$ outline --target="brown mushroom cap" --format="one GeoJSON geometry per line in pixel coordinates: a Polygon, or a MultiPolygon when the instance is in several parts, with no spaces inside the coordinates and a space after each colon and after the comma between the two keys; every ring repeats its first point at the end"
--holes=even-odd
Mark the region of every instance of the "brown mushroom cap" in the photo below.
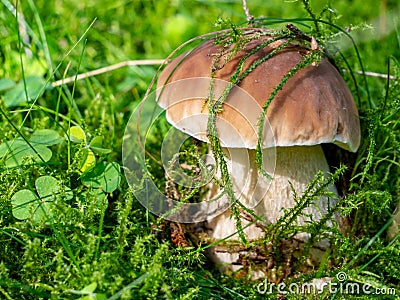
{"type": "MultiPolygon", "coordinates": [[[[268,107],[266,116],[272,128],[272,134],[264,134],[262,147],[305,145],[314,145],[324,143],[334,143],[347,150],[357,151],[360,141],[360,128],[357,109],[350,91],[336,68],[323,58],[317,65],[309,65],[295,73],[277,94],[268,107]]],[[[172,61],[161,73],[157,83],[158,91],[158,104],[167,109],[167,117],[170,123],[181,130],[202,140],[207,141],[206,135],[208,108],[206,101],[210,90],[212,68],[215,63],[215,58],[222,50],[222,46],[214,43],[213,38],[198,47],[188,54],[183,54],[172,61]],[[190,118],[198,115],[197,119],[190,118]]],[[[254,149],[257,144],[257,123],[263,106],[275,88],[287,73],[299,63],[310,50],[299,45],[290,44],[252,70],[229,94],[223,105],[223,111],[217,115],[222,121],[217,121],[218,134],[222,144],[227,147],[243,147],[254,149]],[[244,141],[238,144],[228,136],[231,130],[237,130],[244,141]]],[[[237,68],[241,59],[252,49],[272,38],[263,29],[246,29],[248,35],[256,34],[261,35],[250,41],[225,64],[224,60],[231,52],[231,45],[217,61],[217,65],[222,67],[215,72],[215,89],[214,96],[219,97],[237,68]]],[[[245,59],[243,70],[264,57],[284,42],[280,40],[270,44],[245,59]]]]}

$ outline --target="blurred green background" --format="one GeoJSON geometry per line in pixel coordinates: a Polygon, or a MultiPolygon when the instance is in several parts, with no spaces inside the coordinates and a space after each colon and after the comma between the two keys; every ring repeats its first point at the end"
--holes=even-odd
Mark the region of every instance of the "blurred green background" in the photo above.
{"type": "MultiPolygon", "coordinates": [[[[168,1],[164,0],[128,1],[118,0],[88,1],[38,1],[28,0],[19,2],[19,11],[36,34],[40,33],[38,25],[41,21],[54,68],[79,39],[95,19],[93,27],[88,31],[84,60],[81,64],[81,71],[102,67],[129,59],[165,58],[173,49],[192,37],[220,29],[214,25],[219,18],[228,19],[234,24],[244,22],[245,17],[240,0],[200,0],[168,1]]],[[[317,14],[323,12],[324,16],[344,28],[352,28],[351,32],[360,48],[366,69],[370,71],[385,73],[387,69],[387,58],[390,54],[400,59],[399,24],[400,7],[397,0],[365,1],[361,0],[349,1],[339,0],[335,1],[311,0],[311,6],[317,14]]],[[[254,0],[247,3],[253,17],[282,18],[297,18],[308,17],[300,1],[268,1],[254,0]]],[[[8,42],[0,43],[1,62],[4,66],[9,65],[9,61],[16,60],[17,38],[15,20],[6,7],[7,0],[3,0],[3,6],[0,13],[0,39],[8,42]]],[[[21,78],[18,68],[13,69],[5,68],[0,69],[0,77],[21,78]]],[[[71,69],[75,69],[74,63],[79,62],[81,51],[77,50],[71,52],[65,63],[72,61],[71,69]]],[[[44,44],[43,36],[38,36],[38,41],[30,41],[33,47],[41,48],[44,44]]],[[[45,51],[33,51],[36,59],[43,62],[45,58],[45,51]]],[[[349,43],[338,45],[343,49],[349,48],[349,43]]],[[[64,72],[65,66],[59,71],[64,72]]]]}

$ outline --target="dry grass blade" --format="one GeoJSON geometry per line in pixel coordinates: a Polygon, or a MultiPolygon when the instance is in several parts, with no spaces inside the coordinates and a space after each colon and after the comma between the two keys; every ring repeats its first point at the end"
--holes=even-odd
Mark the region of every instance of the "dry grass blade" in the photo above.
{"type": "Polygon", "coordinates": [[[58,80],[52,83],[52,87],[56,87],[73,82],[79,80],[106,73],[124,67],[132,66],[147,65],[160,65],[164,63],[166,61],[163,59],[155,59],[151,60],[133,60],[125,61],[109,66],[98,69],[77,75],[78,76],[73,76],[58,80]]]}

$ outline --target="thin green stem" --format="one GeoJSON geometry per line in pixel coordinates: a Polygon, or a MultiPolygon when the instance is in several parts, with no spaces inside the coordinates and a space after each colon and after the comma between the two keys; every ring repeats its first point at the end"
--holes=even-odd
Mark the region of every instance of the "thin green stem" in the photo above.
{"type": "Polygon", "coordinates": [[[47,43],[47,39],[43,24],[36,6],[33,1],[34,0],[28,0],[28,3],[34,15],[38,28],[40,37],[42,41],[42,45],[44,54],[46,59],[49,70],[48,72],[52,77],[54,74],[51,56],[49,48],[47,43]]]}
{"type": "Polygon", "coordinates": [[[320,32],[318,20],[316,15],[311,8],[309,1],[310,0],[302,0],[305,10],[306,10],[312,19],[314,23],[314,27],[317,34],[320,34],[320,32]]]}

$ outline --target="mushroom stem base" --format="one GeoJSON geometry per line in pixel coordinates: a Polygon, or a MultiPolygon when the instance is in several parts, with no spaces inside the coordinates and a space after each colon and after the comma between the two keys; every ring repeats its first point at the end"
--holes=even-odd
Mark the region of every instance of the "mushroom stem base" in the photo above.
{"type": "MultiPolygon", "coordinates": [[[[299,198],[305,192],[311,181],[315,179],[317,172],[321,171],[326,175],[330,171],[321,146],[296,146],[292,147],[278,147],[274,149],[263,149],[264,169],[272,176],[272,180],[264,178],[257,170],[255,159],[255,150],[241,149],[227,149],[231,158],[235,158],[235,161],[228,161],[235,193],[238,199],[244,205],[252,209],[263,221],[254,223],[254,219],[245,214],[241,220],[245,235],[248,240],[258,240],[264,237],[265,227],[269,224],[275,224],[284,214],[284,209],[288,210],[296,206],[294,194],[299,198]],[[276,156],[276,164],[271,163],[276,156]]],[[[229,209],[220,215],[206,222],[206,232],[209,238],[213,241],[224,239],[224,243],[238,243],[239,239],[236,226],[236,220],[232,216],[229,209]]],[[[335,186],[331,185],[327,188],[335,197],[316,197],[293,221],[293,225],[305,225],[311,221],[320,221],[336,203],[337,192],[335,186]]],[[[239,253],[231,250],[227,251],[221,251],[221,247],[216,246],[210,250],[211,258],[215,263],[227,264],[231,270],[239,258],[239,253]]],[[[296,251],[301,248],[301,244],[308,240],[309,233],[300,232],[294,237],[297,241],[296,251]]],[[[316,245],[318,249],[328,249],[330,245],[326,239],[316,245]]],[[[311,259],[317,261],[322,259],[323,251],[315,251],[310,255],[317,255],[311,259]]],[[[210,189],[209,197],[215,197],[219,190],[215,186],[210,189]]],[[[338,215],[334,214],[332,219],[341,223],[338,215]]],[[[333,221],[327,221],[327,225],[331,227],[333,221]]],[[[294,243],[290,239],[286,243],[294,243]]]]}

